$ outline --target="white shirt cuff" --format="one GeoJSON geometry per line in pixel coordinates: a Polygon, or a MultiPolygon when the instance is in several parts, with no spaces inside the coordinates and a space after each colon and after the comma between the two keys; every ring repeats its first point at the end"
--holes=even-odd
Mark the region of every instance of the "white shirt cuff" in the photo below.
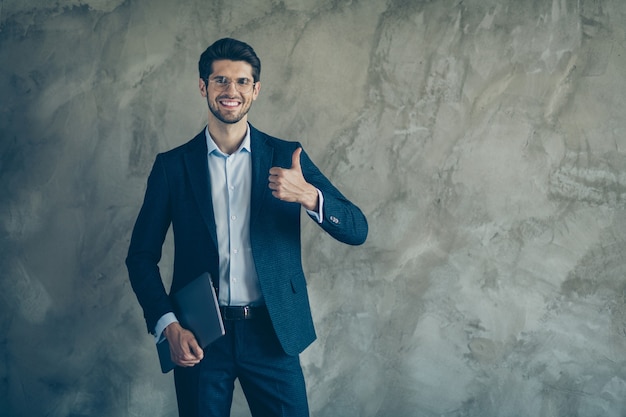
{"type": "Polygon", "coordinates": [[[178,320],[173,312],[171,312],[163,315],[157,322],[155,329],[155,337],[156,343],[159,343],[165,339],[163,332],[166,327],[175,322],[178,322],[178,320]]]}
{"type": "Polygon", "coordinates": [[[322,192],[318,189],[317,188],[319,202],[318,209],[317,213],[316,211],[306,210],[308,214],[312,217],[320,224],[322,223],[323,219],[323,206],[324,198],[322,192]]]}

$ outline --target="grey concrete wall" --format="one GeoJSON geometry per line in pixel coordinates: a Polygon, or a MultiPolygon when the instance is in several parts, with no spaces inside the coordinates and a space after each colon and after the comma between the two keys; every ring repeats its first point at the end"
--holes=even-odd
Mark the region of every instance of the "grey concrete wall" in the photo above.
{"type": "MultiPolygon", "coordinates": [[[[339,245],[307,221],[303,232],[304,259],[319,340],[302,355],[313,417],[416,416],[491,417],[626,416],[626,101],[626,2],[619,0],[438,0],[434,1],[250,0],[245,1],[95,0],[1,0],[0,5],[0,239],[0,415],[14,417],[171,416],[176,405],[170,376],[159,373],[155,351],[128,283],[123,261],[154,154],[183,143],[204,127],[207,110],[197,90],[196,62],[201,51],[219,37],[232,36],[253,44],[263,61],[262,92],[249,117],[254,125],[277,136],[301,141],[316,162],[367,214],[372,228],[368,243],[358,249],[339,245]]],[[[249,415],[238,392],[232,416],[249,415]]],[[[172,253],[168,242],[161,270],[169,276],[172,253]]]]}

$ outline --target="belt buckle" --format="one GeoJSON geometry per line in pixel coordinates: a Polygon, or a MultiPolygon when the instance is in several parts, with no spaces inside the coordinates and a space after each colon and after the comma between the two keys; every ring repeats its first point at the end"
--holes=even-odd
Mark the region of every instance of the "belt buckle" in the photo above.
{"type": "Polygon", "coordinates": [[[246,305],[246,306],[243,307],[243,318],[244,320],[249,318],[250,314],[250,307],[246,305]]]}

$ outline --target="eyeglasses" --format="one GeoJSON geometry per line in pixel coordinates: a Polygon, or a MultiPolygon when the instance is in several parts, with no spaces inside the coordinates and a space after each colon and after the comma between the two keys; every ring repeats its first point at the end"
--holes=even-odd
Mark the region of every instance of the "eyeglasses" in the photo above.
{"type": "Polygon", "coordinates": [[[241,78],[234,80],[224,77],[216,77],[207,81],[217,90],[220,91],[226,91],[229,87],[231,83],[234,84],[236,90],[241,93],[249,93],[252,89],[256,83],[247,78],[241,78]]]}

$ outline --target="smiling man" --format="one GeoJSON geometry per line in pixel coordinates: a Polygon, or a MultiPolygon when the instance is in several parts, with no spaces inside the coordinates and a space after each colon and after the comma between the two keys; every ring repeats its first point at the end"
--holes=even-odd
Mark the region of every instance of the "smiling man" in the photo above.
{"type": "Polygon", "coordinates": [[[132,286],[143,310],[148,329],[158,339],[167,338],[176,368],[174,372],[180,417],[227,417],[230,413],[234,384],[238,378],[254,417],[309,416],[305,383],[298,355],[316,339],[301,260],[300,231],[300,211],[303,206],[311,219],[334,238],[350,245],[363,244],[368,232],[367,221],[359,208],[344,197],[311,161],[299,143],[280,140],[261,132],[248,123],[247,114],[260,92],[260,61],[253,49],[245,43],[228,38],[217,41],[202,54],[199,63],[199,89],[209,108],[207,125],[192,141],[157,156],[148,180],[144,201],[135,224],[126,261],[132,286]],[[170,225],[173,229],[175,250],[171,295],[205,271],[213,277],[226,334],[203,350],[191,332],[180,325],[159,271],[162,246],[170,225]]]}

